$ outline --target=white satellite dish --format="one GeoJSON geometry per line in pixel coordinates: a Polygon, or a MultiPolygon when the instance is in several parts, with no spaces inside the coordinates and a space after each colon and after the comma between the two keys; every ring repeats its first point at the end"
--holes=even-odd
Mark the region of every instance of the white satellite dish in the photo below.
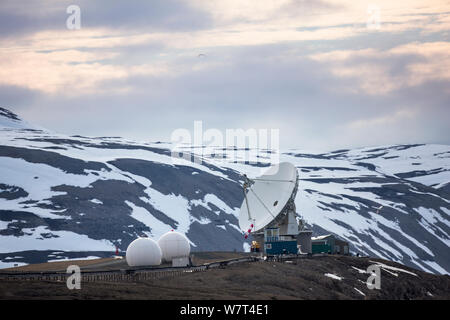
{"type": "Polygon", "coordinates": [[[239,221],[240,228],[246,233],[249,229],[253,233],[261,232],[265,228],[277,225],[279,226],[285,224],[287,227],[282,230],[291,230],[287,234],[293,234],[294,222],[295,224],[295,232],[298,233],[298,224],[292,220],[295,220],[295,204],[294,202],[298,186],[298,174],[295,166],[288,162],[284,162],[273,166],[268,169],[265,174],[257,178],[250,179],[245,176],[244,189],[244,200],[240,210],[239,221]],[[289,220],[286,216],[290,215],[289,220]]]}

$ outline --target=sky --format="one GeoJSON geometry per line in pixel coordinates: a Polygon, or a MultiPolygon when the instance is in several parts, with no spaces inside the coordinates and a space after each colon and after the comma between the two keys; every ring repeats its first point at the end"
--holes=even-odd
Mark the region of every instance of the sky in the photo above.
{"type": "Polygon", "coordinates": [[[229,129],[279,129],[280,147],[320,151],[402,143],[429,143],[450,144],[450,1],[416,0],[383,1],[325,0],[99,0],[1,0],[0,5],[0,105],[18,114],[27,121],[60,133],[88,136],[119,136],[140,141],[170,141],[172,133],[179,128],[194,131],[194,121],[202,121],[203,130],[216,129],[224,133],[229,129]],[[68,9],[72,4],[78,6],[80,14],[68,9]]]}

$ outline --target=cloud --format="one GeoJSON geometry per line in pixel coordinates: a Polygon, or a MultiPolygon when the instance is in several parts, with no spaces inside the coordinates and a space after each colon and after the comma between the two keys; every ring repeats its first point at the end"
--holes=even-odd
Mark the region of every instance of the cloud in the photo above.
{"type": "Polygon", "coordinates": [[[106,80],[123,79],[135,75],[143,75],[152,76],[167,72],[166,67],[162,64],[150,64],[135,66],[126,66],[108,63],[104,60],[109,60],[118,55],[114,52],[87,52],[75,50],[61,50],[63,51],[39,52],[16,52],[13,56],[8,52],[4,52],[0,53],[0,84],[14,86],[21,86],[28,89],[41,91],[48,94],[53,94],[57,93],[71,96],[82,93],[101,93],[101,83],[106,80]]]}
{"type": "Polygon", "coordinates": [[[0,35],[0,94],[7,93],[5,100],[13,110],[23,114],[29,121],[61,132],[86,135],[121,135],[131,138],[157,140],[168,140],[172,131],[178,128],[192,129],[193,120],[203,120],[205,129],[250,128],[279,128],[282,146],[321,149],[408,142],[450,142],[449,127],[445,120],[449,118],[449,77],[448,6],[433,2],[411,1],[406,5],[385,1],[377,2],[381,10],[381,30],[367,30],[367,3],[351,1],[283,1],[264,0],[243,2],[206,0],[180,1],[79,1],[82,18],[82,30],[70,31],[65,26],[67,1],[30,1],[28,7],[6,0],[0,8],[5,32],[0,35]]]}
{"type": "Polygon", "coordinates": [[[9,109],[14,109],[19,113],[23,111],[26,106],[32,105],[34,101],[38,100],[39,102],[40,93],[36,91],[31,90],[18,86],[4,85],[0,85],[0,98],[1,96],[0,106],[9,109]]]}
{"type": "Polygon", "coordinates": [[[350,122],[348,126],[350,130],[356,130],[367,129],[372,130],[370,129],[375,128],[378,130],[382,130],[388,125],[401,125],[401,122],[413,120],[418,114],[418,111],[410,108],[408,109],[403,109],[395,111],[391,114],[384,115],[379,117],[373,117],[365,119],[361,119],[350,122]]]}
{"type": "Polygon", "coordinates": [[[60,6],[59,9],[55,1],[44,1],[30,0],[25,3],[12,0],[2,0],[0,7],[0,38],[15,38],[29,33],[33,33],[47,29],[61,28],[65,26],[65,20],[67,16],[65,13],[65,7],[60,6]]]}
{"type": "MultiPolygon", "coordinates": [[[[159,76],[170,73],[173,78],[181,73],[191,71],[190,66],[179,62],[185,53],[161,45],[162,38],[157,34],[146,34],[126,36],[122,34],[108,37],[101,31],[83,30],[73,36],[67,37],[67,32],[49,32],[37,33],[30,38],[31,47],[9,46],[0,55],[0,83],[24,87],[52,94],[65,91],[69,95],[92,92],[101,90],[102,82],[128,78],[137,75],[159,76]],[[144,50],[145,46],[153,46],[175,54],[147,54],[133,64],[133,60],[128,58],[130,52],[144,50]]],[[[405,86],[417,86],[424,82],[437,79],[448,80],[450,67],[449,42],[433,42],[431,43],[412,43],[385,50],[372,49],[331,51],[312,54],[308,57],[328,67],[335,77],[352,80],[356,85],[335,86],[335,90],[346,90],[352,92],[360,90],[372,95],[385,94],[405,86]]],[[[188,55],[194,57],[192,46],[206,46],[207,37],[193,40],[188,55]],[[196,40],[205,43],[195,44],[196,40]]],[[[228,39],[218,38],[221,43],[209,43],[218,53],[228,39]]],[[[256,46],[259,41],[266,42],[263,37],[255,36],[256,42],[249,42],[256,46]]],[[[298,49],[295,54],[304,55],[298,49]]],[[[258,50],[248,52],[254,55],[258,50]]],[[[289,32],[283,36],[289,37],[289,32]]],[[[5,40],[7,45],[11,40],[5,40]]],[[[242,41],[241,37],[236,41],[242,41]]],[[[178,45],[184,42],[179,41],[178,45]]]]}
{"type": "Polygon", "coordinates": [[[421,43],[415,42],[393,48],[386,50],[366,49],[362,50],[343,50],[314,54],[309,57],[328,65],[332,73],[337,77],[351,79],[354,81],[355,85],[348,88],[338,88],[342,90],[356,91],[361,90],[371,95],[386,94],[404,87],[416,87],[426,82],[435,80],[450,81],[450,43],[446,42],[437,42],[421,43]]]}
{"type": "Polygon", "coordinates": [[[135,0],[122,1],[120,0],[81,0],[79,5],[83,13],[83,24],[89,28],[108,28],[112,29],[121,28],[143,31],[158,31],[165,30],[187,32],[195,30],[208,28],[212,26],[212,21],[208,12],[197,6],[192,5],[191,2],[183,0],[155,0],[157,1],[135,0]]]}
{"type": "MultiPolygon", "coordinates": [[[[211,27],[212,21],[208,13],[199,7],[192,6],[189,1],[179,0],[130,0],[126,1],[116,0],[78,0],[75,4],[80,7],[81,15],[81,27],[89,29],[135,30],[142,32],[159,31],[179,31],[186,32],[211,27]]],[[[66,21],[69,15],[65,10],[75,2],[69,0],[27,0],[25,4],[19,1],[11,0],[3,0],[0,9],[0,37],[7,37],[17,36],[45,31],[64,31],[66,27],[66,21]]]]}
{"type": "Polygon", "coordinates": [[[408,142],[449,142],[448,125],[442,119],[450,116],[448,108],[449,94],[443,92],[444,84],[439,82],[425,82],[412,92],[407,88],[400,88],[394,93],[376,96],[358,92],[337,91],[333,88],[355,85],[352,79],[343,79],[330,73],[326,64],[298,55],[303,49],[270,45],[216,52],[201,59],[195,57],[180,57],[172,68],[184,70],[176,74],[169,73],[153,76],[134,74],[126,78],[114,79],[103,84],[104,90],[67,99],[61,94],[35,102],[27,115],[40,125],[71,134],[98,135],[117,135],[146,140],[169,140],[171,132],[179,127],[191,130],[195,120],[204,120],[204,129],[216,128],[224,132],[228,128],[270,128],[280,129],[281,147],[300,147],[323,150],[345,147],[408,142]],[[130,89],[125,94],[120,91],[123,87],[130,89]]]}

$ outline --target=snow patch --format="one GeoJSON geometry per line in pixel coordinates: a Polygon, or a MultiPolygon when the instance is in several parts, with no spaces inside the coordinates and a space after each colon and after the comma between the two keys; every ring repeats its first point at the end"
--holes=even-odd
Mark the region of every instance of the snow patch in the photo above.
{"type": "Polygon", "coordinates": [[[414,273],[407,270],[395,267],[390,266],[382,263],[381,262],[373,261],[369,260],[369,262],[375,263],[375,264],[380,266],[382,268],[386,270],[388,270],[400,272],[406,273],[417,277],[417,274],[414,273]]]}
{"type": "Polygon", "coordinates": [[[337,280],[341,280],[340,281],[344,278],[339,276],[338,276],[334,274],[328,273],[323,274],[327,277],[337,280]]]}
{"type": "Polygon", "coordinates": [[[356,291],[363,296],[366,296],[363,292],[358,289],[354,287],[355,291],[356,291]]]}
{"type": "Polygon", "coordinates": [[[79,234],[69,231],[58,231],[50,230],[45,226],[39,226],[35,228],[25,228],[21,230],[25,233],[22,237],[10,236],[0,236],[0,253],[5,253],[10,252],[12,247],[16,251],[39,250],[52,250],[57,249],[65,251],[115,251],[115,246],[108,240],[94,240],[85,235],[79,234]],[[43,238],[41,234],[49,233],[58,237],[43,238]]]}

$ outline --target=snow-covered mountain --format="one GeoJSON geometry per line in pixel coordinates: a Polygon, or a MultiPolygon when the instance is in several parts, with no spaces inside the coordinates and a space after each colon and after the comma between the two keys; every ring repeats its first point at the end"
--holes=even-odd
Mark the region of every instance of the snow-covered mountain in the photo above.
{"type": "MultiPolygon", "coordinates": [[[[251,177],[259,175],[265,164],[250,164],[236,160],[236,149],[197,148],[191,155],[196,162],[171,158],[171,143],[129,141],[116,137],[99,137],[67,136],[40,129],[24,122],[15,114],[5,109],[0,110],[0,267],[20,264],[69,258],[100,256],[114,252],[117,245],[123,251],[134,238],[144,234],[157,239],[163,233],[175,229],[185,234],[191,242],[194,251],[245,250],[248,244],[238,226],[239,207],[243,199],[241,184],[243,172],[251,177]]],[[[289,161],[298,168],[300,179],[296,203],[297,209],[317,235],[333,233],[350,242],[352,252],[389,259],[433,273],[450,273],[450,145],[396,145],[373,148],[335,151],[321,154],[290,150],[280,155],[280,161],[289,161]]],[[[258,149],[260,155],[269,155],[271,151],[258,149]]]]}

